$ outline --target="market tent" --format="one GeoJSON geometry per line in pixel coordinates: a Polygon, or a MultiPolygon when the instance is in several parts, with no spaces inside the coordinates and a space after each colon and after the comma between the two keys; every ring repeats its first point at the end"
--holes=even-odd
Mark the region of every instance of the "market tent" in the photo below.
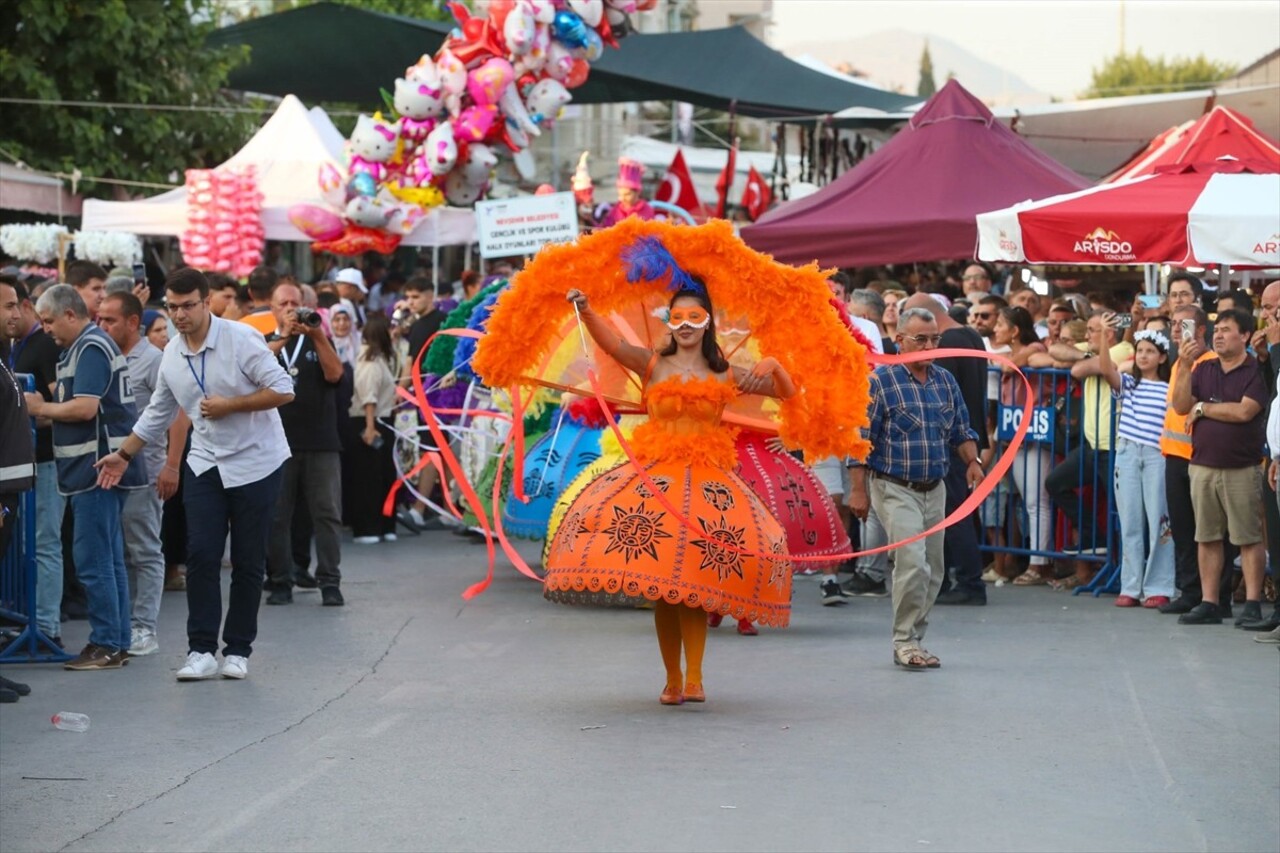
{"type": "Polygon", "coordinates": [[[979,214],[976,219],[979,236],[977,252],[979,259],[1014,263],[1228,265],[1271,268],[1280,266],[1280,171],[1267,161],[1226,159],[1211,162],[1160,167],[1153,174],[979,214]]]}
{"type": "MultiPolygon", "coordinates": [[[[1273,137],[1280,137],[1280,84],[1270,84],[1236,89],[1211,89],[1106,98],[1017,107],[999,107],[992,110],[996,118],[1056,161],[1089,178],[1098,181],[1147,148],[1152,138],[1174,125],[1194,120],[1214,105],[1225,106],[1249,117],[1259,129],[1273,137]]],[[[906,123],[914,111],[909,106],[896,113],[882,114],[857,106],[834,114],[829,123],[839,128],[883,130],[906,123]]]]}
{"type": "Polygon", "coordinates": [[[1162,166],[1215,161],[1223,156],[1242,160],[1257,159],[1272,162],[1280,172],[1280,143],[1257,130],[1249,118],[1227,107],[1218,105],[1199,118],[1171,128],[1153,139],[1145,150],[1126,163],[1105,180],[1111,181],[1134,178],[1153,173],[1162,166]]]}
{"type": "Polygon", "coordinates": [[[976,242],[975,214],[1019,201],[1085,188],[1090,182],[1057,163],[993,119],[990,110],[952,79],[912,117],[906,127],[868,158],[817,193],[775,208],[740,233],[748,244],[789,264],[816,261],[825,266],[849,267],[968,257],[976,242]]]}
{"type": "MultiPolygon", "coordinates": [[[[220,167],[257,166],[259,187],[264,197],[262,215],[267,240],[310,241],[288,221],[287,208],[298,203],[319,203],[318,170],[325,162],[340,170],[345,168],[340,136],[326,133],[297,97],[290,95],[284,98],[273,115],[242,148],[220,167]]],[[[83,209],[83,229],[88,230],[123,231],[146,235],[180,235],[187,227],[187,189],[180,187],[147,199],[123,202],[86,200],[83,209]]]]}
{"type": "MultiPolygon", "coordinates": [[[[915,99],[812,70],[767,47],[739,26],[721,29],[669,34],[633,34],[620,41],[620,49],[607,48],[600,60],[592,64],[588,82],[573,91],[575,104],[673,100],[760,117],[825,114],[856,105],[882,110],[898,110],[915,99]]],[[[249,45],[251,59],[231,72],[227,85],[242,90],[281,95],[291,92],[308,100],[380,104],[379,90],[391,90],[393,82],[423,54],[434,54],[454,28],[452,24],[402,17],[322,1],[215,30],[206,42],[212,47],[249,45]]]]}
{"type": "Polygon", "coordinates": [[[78,195],[72,195],[67,192],[61,179],[54,176],[7,164],[0,163],[0,209],[31,212],[59,216],[77,216],[81,214],[82,200],[78,195]]]}

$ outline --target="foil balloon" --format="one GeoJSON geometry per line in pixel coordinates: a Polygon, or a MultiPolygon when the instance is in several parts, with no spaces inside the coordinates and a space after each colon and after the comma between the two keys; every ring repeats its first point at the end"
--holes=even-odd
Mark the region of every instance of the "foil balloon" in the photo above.
{"type": "Polygon", "coordinates": [[[446,176],[444,191],[449,203],[456,206],[467,207],[473,205],[482,196],[484,189],[484,185],[469,182],[461,170],[457,170],[446,176]]]}
{"type": "Polygon", "coordinates": [[[345,210],[347,220],[357,225],[370,228],[385,228],[395,210],[378,198],[358,197],[350,201],[345,210]]]}
{"type": "MultiPolygon", "coordinates": [[[[500,102],[500,106],[503,114],[528,134],[535,136],[540,135],[540,130],[534,120],[530,115],[515,86],[509,86],[504,92],[500,102]]],[[[533,87],[534,91],[543,83],[549,82],[559,86],[553,79],[549,81],[541,81],[533,87]]]]}
{"type": "Polygon", "coordinates": [[[312,204],[295,204],[288,208],[287,215],[290,222],[300,231],[313,240],[327,240],[336,238],[343,233],[344,225],[342,218],[328,209],[312,204]]]}
{"type": "Polygon", "coordinates": [[[490,0],[488,7],[488,14],[493,26],[499,29],[503,29],[508,15],[516,5],[516,0],[490,0]]]}
{"type": "MultiPolygon", "coordinates": [[[[453,123],[454,129],[454,135],[457,140],[476,142],[485,139],[492,129],[499,114],[498,107],[491,105],[473,105],[464,109],[453,123]]],[[[507,87],[510,92],[514,87],[507,87]]]]}
{"type": "Polygon", "coordinates": [[[593,62],[599,59],[603,54],[604,47],[603,40],[599,33],[593,29],[587,29],[584,36],[584,43],[581,47],[571,49],[571,53],[577,58],[593,62]]]}
{"type": "Polygon", "coordinates": [[[569,9],[580,17],[587,27],[594,28],[599,25],[603,16],[604,8],[603,0],[568,0],[567,4],[569,9]]]}
{"type": "Polygon", "coordinates": [[[533,48],[537,25],[531,8],[525,2],[520,2],[508,12],[502,25],[503,37],[510,55],[514,58],[525,55],[533,48]]]}
{"type": "Polygon", "coordinates": [[[554,37],[569,48],[580,48],[585,46],[587,37],[588,28],[580,16],[570,11],[562,10],[557,12],[551,26],[554,37]]]}
{"type": "Polygon", "coordinates": [[[540,116],[545,120],[551,121],[557,118],[561,108],[573,99],[564,85],[553,79],[544,79],[535,84],[528,93],[526,101],[529,110],[534,114],[540,116]]]}
{"type": "Polygon", "coordinates": [[[376,195],[377,182],[372,175],[367,172],[359,172],[351,176],[347,184],[345,201],[358,197],[370,197],[376,195]]]}
{"type": "Polygon", "coordinates": [[[488,60],[468,74],[467,91],[476,105],[497,105],[503,92],[507,89],[515,78],[513,66],[505,59],[495,57],[488,60]]]}
{"type": "Polygon", "coordinates": [[[331,163],[322,163],[318,171],[318,184],[322,198],[333,207],[339,207],[346,203],[346,192],[344,179],[338,169],[331,163]]]}
{"type": "Polygon", "coordinates": [[[456,162],[458,154],[458,147],[455,138],[453,124],[449,121],[445,121],[434,129],[428,136],[424,144],[423,149],[433,174],[441,175],[451,171],[456,162]]]}
{"type": "Polygon", "coordinates": [[[589,75],[590,65],[585,59],[577,59],[572,61],[571,69],[567,75],[563,80],[564,86],[570,89],[576,88],[585,83],[589,75]]]}
{"type": "Polygon", "coordinates": [[[554,79],[564,80],[571,72],[576,61],[570,50],[558,41],[552,41],[547,50],[547,56],[542,69],[546,75],[554,79]]]}
{"type": "Polygon", "coordinates": [[[443,88],[437,79],[434,84],[399,78],[394,81],[394,94],[393,105],[401,117],[401,137],[414,143],[421,142],[434,127],[435,119],[444,111],[444,95],[443,88]]]}
{"type": "Polygon", "coordinates": [[[556,9],[555,3],[551,0],[523,0],[530,8],[534,16],[536,23],[544,25],[551,24],[554,20],[556,9]]]}
{"type": "Polygon", "coordinates": [[[435,67],[444,90],[447,109],[450,115],[456,115],[461,111],[460,100],[467,90],[468,76],[467,68],[460,59],[447,49],[441,51],[437,58],[435,67]]]}
{"type": "Polygon", "coordinates": [[[465,160],[459,166],[466,180],[473,184],[484,184],[488,182],[492,170],[496,167],[498,160],[497,155],[486,145],[478,143],[469,146],[465,160]]]}

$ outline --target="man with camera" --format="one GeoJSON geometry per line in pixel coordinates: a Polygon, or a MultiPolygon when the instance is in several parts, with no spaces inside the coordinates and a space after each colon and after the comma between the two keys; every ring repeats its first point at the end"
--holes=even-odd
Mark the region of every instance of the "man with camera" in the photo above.
{"type": "Polygon", "coordinates": [[[284,464],[282,482],[274,516],[267,559],[268,605],[291,604],[294,584],[304,588],[320,587],[324,606],[341,606],[344,602],[340,591],[341,493],[341,449],[335,391],[343,376],[343,364],[322,328],[319,314],[301,305],[302,295],[298,286],[281,283],[273,290],[271,306],[278,330],[267,338],[268,345],[294,383],[294,400],[278,409],[291,454],[284,464]],[[314,579],[303,569],[296,572],[292,556],[291,533],[294,511],[300,499],[305,501],[315,531],[317,568],[314,579]]]}

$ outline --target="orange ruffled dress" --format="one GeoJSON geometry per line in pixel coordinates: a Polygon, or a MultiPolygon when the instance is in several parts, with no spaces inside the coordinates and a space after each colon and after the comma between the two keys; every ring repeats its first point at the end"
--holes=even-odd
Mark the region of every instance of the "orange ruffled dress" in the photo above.
{"type": "Polygon", "coordinates": [[[636,596],[684,605],[780,628],[789,623],[792,572],[783,527],[736,473],[735,430],[720,426],[723,409],[739,393],[731,383],[714,378],[685,381],[673,376],[647,387],[645,395],[649,420],[635,429],[632,450],[648,477],[693,527],[683,525],[658,501],[630,461],[609,470],[588,485],[569,508],[546,553],[544,598],[562,603],[633,604],[636,596]]]}

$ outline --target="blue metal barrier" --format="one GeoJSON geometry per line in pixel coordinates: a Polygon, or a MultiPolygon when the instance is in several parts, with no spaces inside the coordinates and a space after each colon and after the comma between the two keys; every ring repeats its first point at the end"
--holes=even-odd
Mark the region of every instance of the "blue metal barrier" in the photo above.
{"type": "MultiPolygon", "coordinates": [[[[1024,369],[1036,397],[1031,426],[1005,479],[981,507],[980,516],[986,534],[995,533],[1002,539],[980,544],[980,551],[1041,558],[1050,566],[1053,557],[1102,563],[1092,582],[1075,589],[1074,593],[1118,593],[1120,586],[1120,540],[1114,490],[1117,407],[1111,399],[1111,388],[1100,377],[1090,392],[1111,402],[1109,419],[1102,419],[1101,401],[1084,401],[1085,384],[1074,379],[1068,369],[1024,369]],[[1103,457],[1092,448],[1104,444],[1110,448],[1103,457]],[[1095,439],[1092,444],[1085,440],[1086,433],[1095,439]],[[1075,469],[1061,467],[1069,461],[1075,469]]],[[[991,367],[989,390],[1001,392],[989,397],[994,418],[997,458],[1016,431],[1022,416],[1022,383],[1001,383],[1002,369],[991,367]]]]}
{"type": "MultiPolygon", "coordinates": [[[[39,628],[35,621],[37,573],[36,564],[36,506],[35,489],[31,488],[20,496],[16,528],[6,552],[0,556],[0,617],[22,626],[20,632],[0,653],[0,664],[13,663],[58,662],[70,660],[72,656],[56,645],[39,628]]],[[[35,390],[34,377],[20,373],[17,377],[28,393],[35,390]]],[[[34,442],[34,420],[32,424],[34,442]]]]}

